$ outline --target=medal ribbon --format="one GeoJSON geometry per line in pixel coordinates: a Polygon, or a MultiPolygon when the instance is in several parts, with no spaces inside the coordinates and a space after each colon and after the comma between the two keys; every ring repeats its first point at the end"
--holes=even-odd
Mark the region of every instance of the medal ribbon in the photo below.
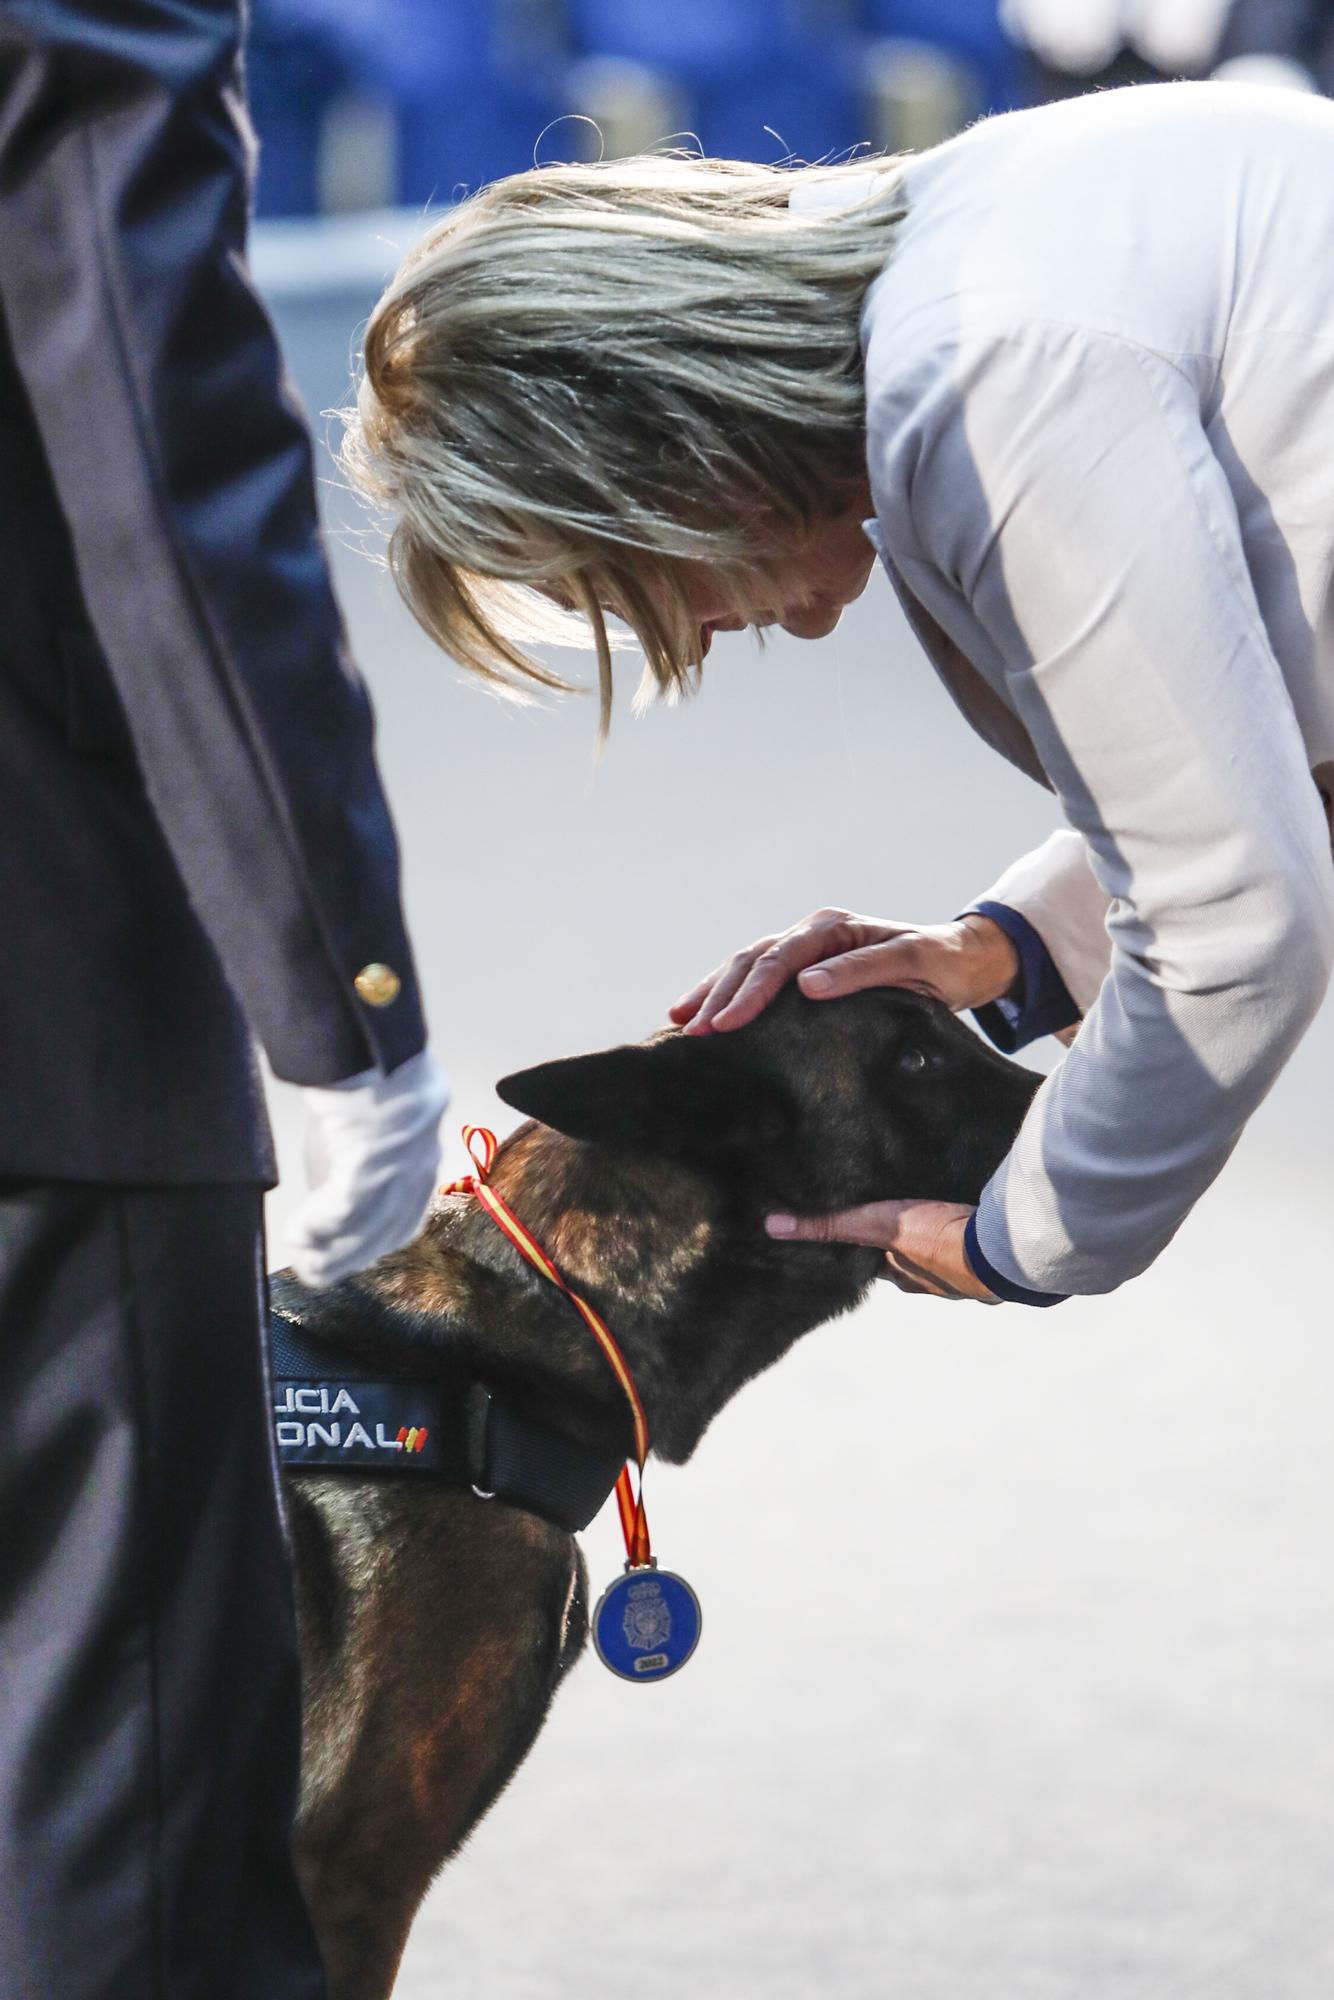
{"type": "Polygon", "coordinates": [[[652,1562],[649,1532],[642,1494],[642,1481],[649,1445],[647,1422],[643,1406],[627,1364],[614,1337],[598,1313],[568,1285],[553,1262],[498,1193],[487,1182],[499,1147],[495,1136],[489,1129],[465,1124],[462,1135],[476,1171],[441,1187],[441,1194],[461,1193],[474,1196],[510,1242],[530,1264],[569,1298],[597,1340],[631,1407],[639,1489],[633,1487],[628,1463],[618,1477],[615,1490],[628,1560],[636,1568],[652,1562]]]}

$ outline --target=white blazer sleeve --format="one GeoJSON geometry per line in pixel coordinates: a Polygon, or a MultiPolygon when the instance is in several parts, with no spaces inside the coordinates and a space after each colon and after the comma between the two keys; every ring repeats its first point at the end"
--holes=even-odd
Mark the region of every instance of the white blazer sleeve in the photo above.
{"type": "Polygon", "coordinates": [[[1334,961],[1334,872],[1326,823],[1293,711],[1258,611],[1230,492],[1201,425],[1196,389],[1178,366],[1114,337],[1032,322],[1020,333],[970,338],[939,359],[947,381],[895,424],[870,423],[871,450],[894,458],[882,475],[904,495],[905,558],[932,565],[962,597],[999,659],[1004,691],[1028,729],[1109,904],[1110,972],[1071,1052],[1039,1093],[1014,1148],[984,1193],[976,1224],[983,1256],[1012,1284],[1040,1293],[1106,1292],[1150,1264],[1215,1175],[1317,1009],[1334,961]]]}
{"type": "Polygon", "coordinates": [[[1094,1003],[1110,965],[1112,947],[1107,925],[1109,898],[1092,870],[1087,849],[1078,833],[1063,829],[1011,864],[970,907],[986,902],[1003,904],[1023,915],[1042,941],[1079,1012],[1086,1015],[1094,1003]]]}

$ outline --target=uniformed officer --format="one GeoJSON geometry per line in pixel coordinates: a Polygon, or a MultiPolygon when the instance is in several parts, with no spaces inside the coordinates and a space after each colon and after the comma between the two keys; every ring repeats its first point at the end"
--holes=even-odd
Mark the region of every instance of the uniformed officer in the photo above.
{"type": "Polygon", "coordinates": [[[300,1726],[291,1597],[268,1439],[261,1347],[261,1195],[274,1173],[249,1031],[280,1076],[305,1086],[320,1179],[294,1226],[293,1259],[307,1283],[327,1283],[411,1236],[436,1178],[443,1081],[430,1053],[400,906],[396,846],[373,761],[370,709],[348,660],[317,531],[309,446],[243,261],[250,153],[238,81],[239,17],[231,0],[7,0],[0,36],[0,1089],[0,2000],[317,2000],[324,1984],[289,1852],[300,1726]]]}

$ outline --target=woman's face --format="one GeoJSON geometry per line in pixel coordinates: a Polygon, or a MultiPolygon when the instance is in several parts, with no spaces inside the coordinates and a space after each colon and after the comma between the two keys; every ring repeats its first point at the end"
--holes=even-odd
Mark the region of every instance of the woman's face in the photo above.
{"type": "MultiPolygon", "coordinates": [[[[872,512],[869,483],[841,515],[824,519],[777,547],[770,568],[780,582],[767,591],[758,584],[755,602],[739,612],[722,571],[706,563],[681,563],[679,573],[688,612],[699,628],[701,657],[707,656],[715,632],[777,626],[802,639],[818,639],[833,631],[847,605],[863,593],[876,557],[860,523],[872,512]]],[[[563,585],[551,585],[544,592],[565,611],[577,608],[573,593],[563,585]]]]}
{"type": "Polygon", "coordinates": [[[817,523],[779,550],[772,570],[780,580],[770,603],[756,603],[739,616],[717,572],[704,563],[683,565],[683,582],[688,609],[700,628],[702,654],[707,655],[715,632],[776,625],[800,639],[819,639],[834,630],[845,607],[863,593],[876,557],[860,523],[871,511],[869,491],[841,515],[817,523]]]}

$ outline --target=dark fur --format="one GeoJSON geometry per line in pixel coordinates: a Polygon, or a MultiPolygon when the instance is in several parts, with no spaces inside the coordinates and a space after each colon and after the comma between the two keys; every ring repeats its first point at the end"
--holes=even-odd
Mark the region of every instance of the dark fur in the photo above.
{"type": "MultiPolygon", "coordinates": [[[[992,1052],[939,1005],[899,989],[814,1006],[789,989],[748,1029],[695,1039],[670,1031],[647,1043],[543,1065],[503,1082],[501,1097],[533,1118],[502,1147],[492,1179],[569,1279],[606,1317],[636,1375],[657,1453],[675,1462],[689,1457],[716,1411],[805,1332],[859,1302],[880,1267],[880,1252],[847,1245],[781,1245],[765,1237],[762,1217],[776,1207],[810,1214],[903,1194],[973,1201],[1008,1146],[1039,1079],[992,1052]]],[[[587,1637],[585,1576],[575,1539],[531,1515],[417,1478],[300,1472],[288,1473],[306,1708],[298,1856],[329,1972],[330,2000],[381,2000],[389,1993],[412,1918],[430,1881],[502,1789],[532,1744],[557,1686],[587,1637]]],[[[310,1305],[307,1326],[371,1356],[388,1344],[434,1378],[485,1382],[573,1438],[630,1451],[629,1413],[606,1362],[569,1302],[524,1263],[469,1197],[443,1197],[417,1243],[310,1305]]]]}

